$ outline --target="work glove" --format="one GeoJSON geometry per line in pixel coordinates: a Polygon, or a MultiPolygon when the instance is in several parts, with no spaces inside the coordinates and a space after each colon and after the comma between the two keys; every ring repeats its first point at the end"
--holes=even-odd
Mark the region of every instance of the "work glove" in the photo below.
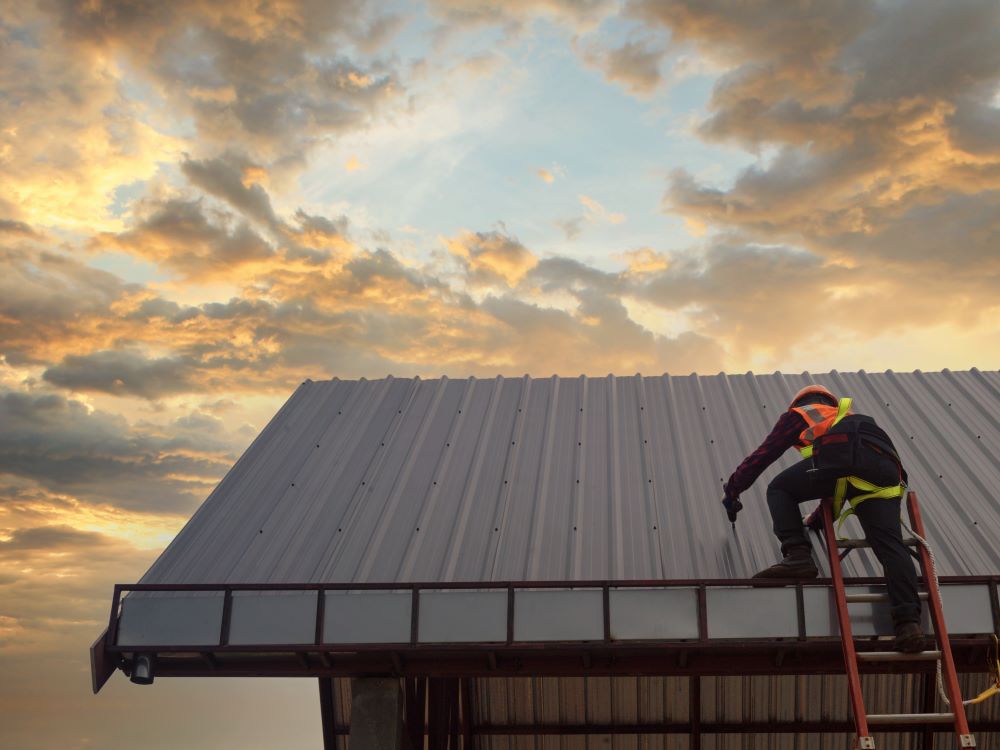
{"type": "Polygon", "coordinates": [[[818,506],[810,513],[803,518],[803,522],[804,526],[813,531],[818,531],[822,530],[824,521],[821,510],[822,506],[818,506]]]}
{"type": "Polygon", "coordinates": [[[722,503],[727,513],[728,518],[734,526],[737,518],[737,514],[744,508],[738,498],[734,498],[727,495],[723,498],[722,503]]]}

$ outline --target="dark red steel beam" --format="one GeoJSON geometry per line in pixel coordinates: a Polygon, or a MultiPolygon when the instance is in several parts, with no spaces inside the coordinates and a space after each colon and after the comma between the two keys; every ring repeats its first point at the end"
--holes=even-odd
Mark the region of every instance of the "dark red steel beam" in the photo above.
{"type": "MultiPolygon", "coordinates": [[[[564,656],[519,656],[498,658],[495,669],[489,669],[482,659],[430,656],[424,659],[406,659],[403,676],[465,677],[570,676],[634,676],[709,675],[713,676],[843,674],[842,655],[836,651],[819,654],[797,654],[777,668],[773,652],[741,655],[725,654],[690,655],[684,668],[670,655],[611,656],[596,654],[592,656],[590,667],[585,668],[580,653],[567,652],[564,656]]],[[[394,669],[389,658],[370,655],[357,657],[339,656],[327,667],[312,659],[306,667],[292,656],[266,659],[219,657],[213,670],[195,655],[187,656],[159,655],[157,661],[157,676],[325,677],[330,676],[374,676],[392,674],[394,669]]],[[[931,665],[917,662],[900,664],[897,673],[930,673],[931,665]]],[[[964,659],[960,669],[967,673],[985,673],[985,648],[980,650],[983,660],[970,664],[964,659]]],[[[862,672],[885,673],[875,664],[865,663],[862,672]]]]}
{"type": "MultiPolygon", "coordinates": [[[[474,736],[516,736],[607,735],[688,734],[693,729],[689,723],[646,723],[629,725],[591,724],[482,725],[474,730],[474,736]]],[[[768,722],[702,722],[701,734],[800,734],[845,733],[853,731],[852,721],[836,721],[768,722]]],[[[876,733],[921,732],[925,730],[940,733],[954,732],[950,725],[900,724],[880,725],[876,733]]],[[[1000,732],[1000,720],[970,721],[970,729],[974,732],[1000,732]]],[[[335,728],[336,735],[349,735],[349,726],[340,725],[335,728]]]]}
{"type": "Polygon", "coordinates": [[[320,677],[318,681],[323,742],[324,750],[336,750],[335,705],[334,707],[335,693],[332,677],[320,677]]]}
{"type": "Polygon", "coordinates": [[[109,632],[107,628],[91,646],[90,651],[92,683],[93,694],[97,694],[103,686],[116,670],[119,656],[109,651],[107,640],[109,632]]]}
{"type": "MultiPolygon", "coordinates": [[[[770,588],[774,584],[748,578],[719,578],[713,579],[560,580],[536,581],[527,580],[490,582],[470,581],[443,582],[437,581],[401,583],[395,582],[295,583],[219,583],[197,584],[116,584],[115,589],[120,593],[132,591],[210,591],[224,592],[227,588],[234,591],[322,590],[326,591],[349,590],[381,590],[410,591],[414,589],[445,589],[576,588],[599,589],[608,586],[613,588],[648,587],[729,587],[736,586],[770,588]]],[[[1000,575],[939,576],[941,584],[984,584],[1000,580],[1000,575]]],[[[884,577],[851,577],[845,579],[846,585],[884,584],[884,577]]],[[[808,585],[832,585],[832,578],[815,578],[808,585]]]]}
{"type": "MultiPolygon", "coordinates": [[[[690,723],[650,723],[631,725],[597,724],[579,725],[540,724],[536,725],[482,725],[474,731],[477,736],[583,735],[676,734],[689,734],[693,728],[690,723]]],[[[765,722],[701,722],[700,729],[701,734],[809,734],[839,732],[852,732],[854,728],[853,721],[839,721],[765,722]]],[[[928,725],[899,723],[879,726],[877,731],[886,733],[923,731],[928,725]]],[[[1000,730],[1000,720],[985,720],[972,723],[971,730],[982,732],[1000,730]]],[[[936,732],[954,732],[951,725],[936,725],[930,730],[936,732]]]]}

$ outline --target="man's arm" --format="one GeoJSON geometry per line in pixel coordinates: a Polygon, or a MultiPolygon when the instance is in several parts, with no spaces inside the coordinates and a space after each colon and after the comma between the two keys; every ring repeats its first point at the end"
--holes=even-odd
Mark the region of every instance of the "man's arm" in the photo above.
{"type": "Polygon", "coordinates": [[[771,431],[758,448],[742,461],[723,487],[727,498],[736,499],[753,484],[763,471],[775,461],[789,448],[796,444],[801,433],[807,426],[806,421],[795,411],[786,411],[778,419],[771,431]]]}

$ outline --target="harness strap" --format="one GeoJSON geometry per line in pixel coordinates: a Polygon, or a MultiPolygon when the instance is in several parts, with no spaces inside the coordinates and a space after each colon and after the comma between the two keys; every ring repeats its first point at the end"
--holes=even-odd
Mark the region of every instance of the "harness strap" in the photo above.
{"type": "Polygon", "coordinates": [[[905,493],[906,487],[901,483],[894,486],[881,487],[855,476],[846,476],[837,479],[833,498],[833,517],[838,519],[837,523],[836,532],[839,538],[841,526],[848,517],[854,514],[857,506],[862,502],[872,499],[889,499],[900,497],[905,493]],[[852,498],[847,498],[848,486],[862,493],[852,498]],[[846,506],[843,502],[847,500],[846,506]]]}

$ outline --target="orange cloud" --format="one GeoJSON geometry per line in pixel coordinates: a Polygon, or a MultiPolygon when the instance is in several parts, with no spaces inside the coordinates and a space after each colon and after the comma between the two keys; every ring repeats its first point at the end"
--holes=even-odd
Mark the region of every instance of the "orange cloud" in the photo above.
{"type": "Polygon", "coordinates": [[[538,263],[537,258],[519,242],[497,232],[483,233],[466,232],[456,237],[444,240],[444,244],[452,255],[458,258],[480,279],[485,282],[501,279],[508,285],[513,286],[538,263]]]}

